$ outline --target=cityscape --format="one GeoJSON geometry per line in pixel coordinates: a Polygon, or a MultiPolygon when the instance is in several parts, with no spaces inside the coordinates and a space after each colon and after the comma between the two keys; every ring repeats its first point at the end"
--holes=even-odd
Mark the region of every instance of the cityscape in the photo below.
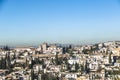
{"type": "Polygon", "coordinates": [[[120,0],[0,0],[0,80],[120,80],[120,0]]]}
{"type": "Polygon", "coordinates": [[[61,46],[62,45],[44,43],[40,45],[40,46],[36,48],[32,47],[16,47],[11,49],[7,46],[4,46],[4,47],[0,49],[0,80],[120,80],[120,41],[111,41],[109,42],[101,43],[90,45],[75,46],[71,45],[61,46]]]}

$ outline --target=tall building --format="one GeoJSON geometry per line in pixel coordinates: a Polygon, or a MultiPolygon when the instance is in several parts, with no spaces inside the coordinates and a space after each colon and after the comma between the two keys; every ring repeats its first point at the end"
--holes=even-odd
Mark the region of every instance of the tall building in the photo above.
{"type": "Polygon", "coordinates": [[[42,45],[42,49],[44,53],[47,49],[47,43],[43,43],[42,45]]]}

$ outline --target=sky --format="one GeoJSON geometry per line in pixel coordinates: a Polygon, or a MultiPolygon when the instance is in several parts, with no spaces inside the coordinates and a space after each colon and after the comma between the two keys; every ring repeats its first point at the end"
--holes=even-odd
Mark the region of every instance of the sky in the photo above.
{"type": "Polygon", "coordinates": [[[75,44],[83,44],[92,43],[103,42],[107,41],[120,40],[120,0],[0,0],[0,45],[38,45],[43,42],[53,43],[57,43],[68,44],[66,43],[75,44]]]}

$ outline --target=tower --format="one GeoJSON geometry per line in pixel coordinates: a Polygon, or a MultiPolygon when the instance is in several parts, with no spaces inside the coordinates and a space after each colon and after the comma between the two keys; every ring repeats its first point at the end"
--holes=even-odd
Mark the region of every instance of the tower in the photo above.
{"type": "Polygon", "coordinates": [[[47,49],[47,43],[43,43],[42,45],[42,49],[44,53],[47,49]]]}

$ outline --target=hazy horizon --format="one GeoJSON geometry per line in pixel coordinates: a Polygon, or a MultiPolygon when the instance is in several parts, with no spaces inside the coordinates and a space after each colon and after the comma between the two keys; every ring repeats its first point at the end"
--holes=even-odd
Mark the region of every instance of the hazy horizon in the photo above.
{"type": "Polygon", "coordinates": [[[90,44],[102,42],[120,40],[120,35],[119,37],[120,31],[120,1],[118,0],[0,0],[0,45],[10,45],[15,46],[34,45],[38,45],[44,42],[52,43],[73,44],[90,44]]]}

